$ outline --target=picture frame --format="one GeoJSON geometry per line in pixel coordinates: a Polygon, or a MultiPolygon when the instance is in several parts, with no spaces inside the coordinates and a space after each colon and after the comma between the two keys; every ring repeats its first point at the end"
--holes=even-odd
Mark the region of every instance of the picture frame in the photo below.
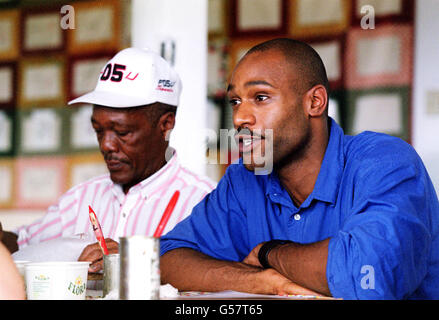
{"type": "Polygon", "coordinates": [[[337,90],[343,87],[344,83],[344,79],[345,71],[344,73],[345,43],[345,35],[337,35],[339,36],[321,37],[313,38],[310,40],[305,42],[311,46],[317,52],[324,63],[329,83],[330,90],[337,90]]]}
{"type": "Polygon", "coordinates": [[[47,7],[35,7],[24,9],[22,10],[21,19],[21,46],[23,55],[36,54],[43,54],[61,52],[65,49],[66,41],[66,34],[60,26],[60,14],[59,9],[52,6],[47,7]]]}
{"type": "Polygon", "coordinates": [[[20,53],[20,36],[21,32],[20,23],[20,11],[17,9],[12,9],[8,10],[4,10],[0,11],[0,61],[13,61],[19,57],[20,53]]]}
{"type": "Polygon", "coordinates": [[[100,1],[74,2],[75,16],[75,29],[68,30],[67,43],[67,51],[73,55],[77,55],[95,52],[111,52],[118,51],[120,44],[121,30],[120,21],[122,13],[119,1],[112,0],[100,1]]]}
{"type": "Polygon", "coordinates": [[[231,37],[238,37],[273,36],[286,35],[288,28],[288,0],[231,0],[230,7],[230,33],[231,37]]]}
{"type": "Polygon", "coordinates": [[[15,109],[17,94],[17,64],[14,62],[5,62],[0,64],[0,109],[15,109]]]}
{"type": "Polygon", "coordinates": [[[21,59],[18,66],[19,81],[18,108],[43,107],[62,106],[66,104],[66,64],[65,57],[61,56],[47,56],[49,57],[37,56],[39,57],[25,58],[21,59]]]}
{"type": "Polygon", "coordinates": [[[107,62],[112,58],[113,54],[109,53],[95,53],[90,55],[74,56],[70,57],[68,61],[68,80],[67,85],[68,91],[67,100],[69,101],[78,97],[95,89],[101,71],[107,62]]]}
{"type": "Polygon", "coordinates": [[[230,24],[229,22],[231,18],[230,11],[230,0],[208,0],[208,16],[207,20],[208,24],[208,39],[212,40],[225,37],[229,35],[230,31],[230,24]]]}
{"type": "Polygon", "coordinates": [[[17,139],[17,154],[24,156],[66,154],[68,150],[68,130],[66,130],[67,114],[67,110],[57,107],[53,108],[36,108],[21,110],[18,111],[17,139]]]}
{"type": "Polygon", "coordinates": [[[346,40],[345,73],[345,84],[348,89],[361,89],[385,86],[401,86],[408,85],[412,82],[413,74],[413,27],[408,24],[389,24],[373,30],[364,30],[360,28],[354,28],[348,32],[346,40]]]}
{"type": "Polygon", "coordinates": [[[375,25],[379,24],[380,25],[387,23],[400,23],[413,22],[414,18],[415,4],[415,0],[388,0],[384,1],[376,0],[353,0],[352,11],[352,26],[360,26],[362,20],[369,12],[367,5],[373,7],[374,19],[375,25]],[[363,7],[363,13],[361,12],[363,7]]]}
{"type": "Polygon", "coordinates": [[[69,152],[72,153],[80,153],[84,152],[97,151],[99,150],[99,146],[95,132],[90,121],[92,113],[92,104],[82,104],[71,108],[67,109],[68,115],[68,120],[65,126],[65,131],[69,132],[68,140],[69,152]]]}
{"type": "Polygon", "coordinates": [[[323,0],[290,0],[289,13],[289,34],[295,38],[300,39],[306,39],[316,37],[335,35],[339,35],[346,31],[350,25],[351,13],[351,1],[347,0],[335,0],[331,1],[323,0]]]}
{"type": "Polygon", "coordinates": [[[89,179],[108,173],[108,169],[101,153],[97,152],[90,152],[70,156],[67,160],[67,168],[68,176],[67,180],[68,188],[70,188],[88,180],[89,179]]]}
{"type": "Polygon", "coordinates": [[[22,209],[47,209],[47,207],[57,202],[59,197],[67,190],[67,162],[65,157],[61,156],[56,157],[52,156],[48,157],[47,156],[39,157],[18,157],[15,161],[15,171],[16,175],[15,192],[15,207],[22,209]]]}
{"type": "Polygon", "coordinates": [[[15,178],[14,161],[12,158],[0,158],[0,190],[3,190],[0,193],[0,209],[8,209],[12,208],[14,204],[15,190],[15,183],[14,176],[15,178]]]}
{"type": "Polygon", "coordinates": [[[349,90],[346,95],[346,106],[347,110],[346,115],[346,134],[354,135],[366,130],[386,133],[400,138],[409,143],[411,142],[411,89],[407,86],[401,87],[385,87],[369,89],[349,90]]]}
{"type": "Polygon", "coordinates": [[[226,93],[226,81],[228,69],[228,63],[229,46],[228,42],[223,40],[218,39],[214,41],[209,41],[208,46],[208,52],[207,57],[208,61],[207,66],[207,87],[208,97],[215,99],[221,99],[225,97],[226,93]]]}
{"type": "Polygon", "coordinates": [[[16,137],[17,129],[16,112],[18,111],[12,110],[4,110],[0,109],[0,157],[8,157],[16,155],[16,137]]]}

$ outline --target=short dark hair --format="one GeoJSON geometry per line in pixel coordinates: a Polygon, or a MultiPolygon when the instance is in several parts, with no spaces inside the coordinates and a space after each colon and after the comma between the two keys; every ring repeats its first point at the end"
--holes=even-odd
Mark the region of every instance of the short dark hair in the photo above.
{"type": "Polygon", "coordinates": [[[175,117],[177,110],[177,106],[165,104],[163,103],[158,102],[148,105],[142,106],[153,127],[156,127],[161,116],[165,114],[170,112],[174,114],[175,117]]]}
{"type": "Polygon", "coordinates": [[[300,81],[306,87],[303,89],[308,90],[318,84],[323,85],[329,94],[329,83],[325,67],[321,58],[317,52],[309,45],[303,42],[289,38],[275,38],[277,39],[268,40],[253,47],[244,55],[246,56],[256,52],[261,52],[269,50],[278,50],[283,53],[287,61],[293,64],[299,73],[300,81]]]}

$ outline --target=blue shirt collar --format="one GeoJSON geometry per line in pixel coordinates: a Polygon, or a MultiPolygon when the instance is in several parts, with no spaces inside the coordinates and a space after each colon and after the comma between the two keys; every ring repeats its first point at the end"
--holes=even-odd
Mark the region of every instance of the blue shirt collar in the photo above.
{"type": "MultiPolygon", "coordinates": [[[[329,118],[329,129],[330,131],[329,140],[321,166],[313,191],[301,205],[302,208],[308,207],[314,199],[334,204],[336,202],[344,165],[343,139],[344,135],[343,131],[337,123],[331,118],[329,118]]],[[[272,200],[281,204],[295,207],[289,196],[288,192],[284,189],[279,180],[277,173],[274,170],[269,176],[266,191],[266,195],[270,197],[272,200]]]]}

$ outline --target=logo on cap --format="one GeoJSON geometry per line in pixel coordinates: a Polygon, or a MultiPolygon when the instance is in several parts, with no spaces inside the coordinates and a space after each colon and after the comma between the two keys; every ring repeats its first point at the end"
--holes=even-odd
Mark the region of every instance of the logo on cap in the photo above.
{"type": "MultiPolygon", "coordinates": [[[[110,63],[106,65],[104,69],[101,73],[100,80],[102,81],[106,81],[109,79],[113,82],[121,82],[124,77],[124,72],[122,71],[126,70],[126,66],[124,65],[118,64],[114,64],[114,66],[110,63]]],[[[135,80],[139,74],[139,73],[135,74],[131,72],[129,72],[129,74],[125,76],[125,79],[131,80],[135,80]]]]}
{"type": "Polygon", "coordinates": [[[172,89],[175,83],[175,81],[173,82],[169,80],[164,79],[160,79],[158,82],[158,84],[156,90],[171,92],[174,92],[174,90],[172,89]]]}

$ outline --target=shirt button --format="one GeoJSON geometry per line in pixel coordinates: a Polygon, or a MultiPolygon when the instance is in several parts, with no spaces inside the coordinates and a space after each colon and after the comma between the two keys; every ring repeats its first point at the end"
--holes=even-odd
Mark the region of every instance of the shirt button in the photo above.
{"type": "Polygon", "coordinates": [[[123,217],[125,218],[126,217],[126,213],[123,213],[123,217]]]}
{"type": "Polygon", "coordinates": [[[295,220],[297,221],[301,219],[301,218],[300,214],[295,214],[294,217],[295,220]]]}

